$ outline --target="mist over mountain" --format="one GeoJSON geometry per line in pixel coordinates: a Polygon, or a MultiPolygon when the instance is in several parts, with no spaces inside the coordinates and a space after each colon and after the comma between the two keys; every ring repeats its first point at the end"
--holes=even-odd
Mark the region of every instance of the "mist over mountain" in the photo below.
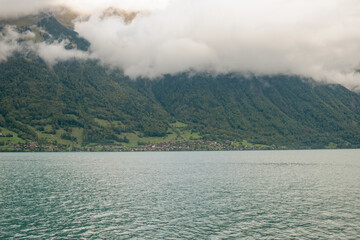
{"type": "Polygon", "coordinates": [[[267,148],[291,148],[360,147],[360,131],[359,125],[360,113],[360,96],[338,85],[318,85],[313,81],[290,76],[245,77],[235,74],[214,76],[206,74],[190,74],[168,75],[160,80],[131,80],[120,72],[111,72],[94,61],[69,61],[56,64],[50,68],[40,57],[31,59],[15,56],[0,64],[1,77],[0,116],[0,127],[3,133],[10,134],[12,138],[0,138],[3,144],[21,143],[25,141],[35,141],[45,145],[52,144],[77,148],[102,145],[135,147],[150,143],[193,141],[204,141],[229,142],[232,147],[241,149],[251,143],[267,148]]]}
{"type": "Polygon", "coordinates": [[[356,11],[358,3],[351,1],[317,1],[309,4],[294,0],[280,5],[280,1],[244,1],[239,3],[229,0],[220,4],[216,1],[186,1],[159,1],[152,4],[146,1],[110,1],[106,3],[91,2],[81,10],[82,1],[29,1],[16,1],[14,6],[7,1],[0,1],[2,6],[12,6],[8,11],[0,11],[0,146],[9,150],[20,149],[32,141],[43,146],[58,146],[62,150],[87,149],[95,146],[111,146],[123,149],[158,144],[172,148],[174,143],[180,149],[184,147],[194,150],[205,145],[207,149],[282,148],[348,148],[360,146],[360,124],[359,67],[357,17],[356,11]],[[336,20],[324,21],[337,10],[336,20]],[[31,2],[33,7],[25,8],[31,2]]]}
{"type": "MultiPolygon", "coordinates": [[[[60,53],[60,47],[56,48],[61,60],[74,57],[100,60],[102,65],[123,70],[126,75],[132,78],[142,77],[155,78],[168,74],[175,74],[187,71],[210,72],[214,74],[236,72],[260,75],[289,74],[312,78],[320,82],[341,84],[350,89],[357,89],[359,85],[359,76],[357,72],[360,63],[359,46],[360,34],[358,30],[360,3],[353,0],[319,0],[308,2],[297,0],[284,1],[270,0],[243,1],[227,0],[223,1],[211,0],[202,0],[190,1],[186,0],[132,1],[127,0],[117,1],[55,1],[51,0],[13,1],[1,0],[0,4],[5,7],[1,8],[0,17],[13,19],[43,12],[50,12],[62,16],[63,22],[71,22],[74,31],[90,43],[86,56],[65,48],[66,44],[62,47],[68,53],[60,53]]],[[[2,49],[6,48],[5,57],[15,48],[2,42],[2,49]]],[[[54,56],[41,55],[54,65],[54,56]]]]}

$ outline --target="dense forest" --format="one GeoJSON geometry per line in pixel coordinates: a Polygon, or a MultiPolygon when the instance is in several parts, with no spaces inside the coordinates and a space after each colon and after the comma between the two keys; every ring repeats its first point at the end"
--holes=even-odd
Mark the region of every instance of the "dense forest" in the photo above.
{"type": "Polygon", "coordinates": [[[244,76],[237,74],[218,75],[186,73],[173,76],[169,75],[155,80],[142,79],[132,80],[123,75],[122,71],[110,70],[101,66],[95,61],[72,61],[62,62],[50,67],[39,58],[27,58],[20,56],[15,56],[0,64],[0,125],[2,133],[0,140],[1,146],[17,143],[36,142],[40,144],[61,144],[81,147],[101,145],[137,146],[142,144],[190,140],[244,143],[290,148],[360,147],[360,96],[339,85],[321,85],[300,77],[280,75],[276,76],[244,76]]]}

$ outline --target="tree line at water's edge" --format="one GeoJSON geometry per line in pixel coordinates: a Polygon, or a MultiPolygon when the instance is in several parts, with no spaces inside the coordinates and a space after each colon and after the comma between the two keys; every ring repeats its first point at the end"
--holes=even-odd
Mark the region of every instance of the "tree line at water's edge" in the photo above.
{"type": "Polygon", "coordinates": [[[22,150],[38,148],[48,150],[120,149],[125,150],[147,149],[150,145],[156,147],[162,145],[185,146],[200,142],[206,144],[210,150],[234,149],[313,148],[354,148],[360,146],[360,96],[338,85],[321,85],[308,80],[293,76],[265,76],[261,77],[232,74],[213,76],[209,74],[180,74],[173,76],[168,75],[156,80],[141,79],[130,80],[119,71],[111,70],[101,66],[95,61],[72,61],[62,62],[50,67],[37,57],[26,58],[17,54],[0,64],[0,150],[22,150]]]}

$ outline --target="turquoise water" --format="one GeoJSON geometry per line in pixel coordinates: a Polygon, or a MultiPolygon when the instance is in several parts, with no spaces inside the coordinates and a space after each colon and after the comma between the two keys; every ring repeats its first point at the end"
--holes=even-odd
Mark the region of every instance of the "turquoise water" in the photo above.
{"type": "Polygon", "coordinates": [[[202,152],[116,153],[0,153],[0,239],[202,239],[360,239],[360,150],[330,150],[326,151],[202,152]]]}

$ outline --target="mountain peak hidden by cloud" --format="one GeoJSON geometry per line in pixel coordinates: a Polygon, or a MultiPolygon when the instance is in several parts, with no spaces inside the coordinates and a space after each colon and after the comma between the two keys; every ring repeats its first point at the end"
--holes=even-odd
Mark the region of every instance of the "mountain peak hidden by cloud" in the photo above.
{"type": "Polygon", "coordinates": [[[69,1],[37,0],[30,1],[20,0],[13,1],[0,0],[1,31],[0,36],[0,61],[4,61],[15,52],[34,52],[51,65],[73,58],[80,59],[98,59],[100,63],[111,68],[119,68],[132,78],[142,77],[156,78],[166,74],[175,74],[188,71],[219,73],[239,72],[260,75],[272,75],[279,74],[296,75],[312,78],[321,82],[342,84],[350,89],[356,90],[360,88],[360,78],[357,72],[360,67],[360,32],[357,28],[360,24],[360,2],[352,0],[320,0],[310,1],[290,0],[286,1],[270,0],[236,1],[200,0],[116,1],[69,1]],[[61,38],[36,22],[23,27],[38,15],[52,13],[58,22],[76,33],[79,41],[88,41],[88,48],[79,49],[78,43],[65,34],[61,38]],[[48,32],[49,39],[40,38],[39,33],[48,32]],[[20,18],[27,21],[15,21],[20,18]]]}

